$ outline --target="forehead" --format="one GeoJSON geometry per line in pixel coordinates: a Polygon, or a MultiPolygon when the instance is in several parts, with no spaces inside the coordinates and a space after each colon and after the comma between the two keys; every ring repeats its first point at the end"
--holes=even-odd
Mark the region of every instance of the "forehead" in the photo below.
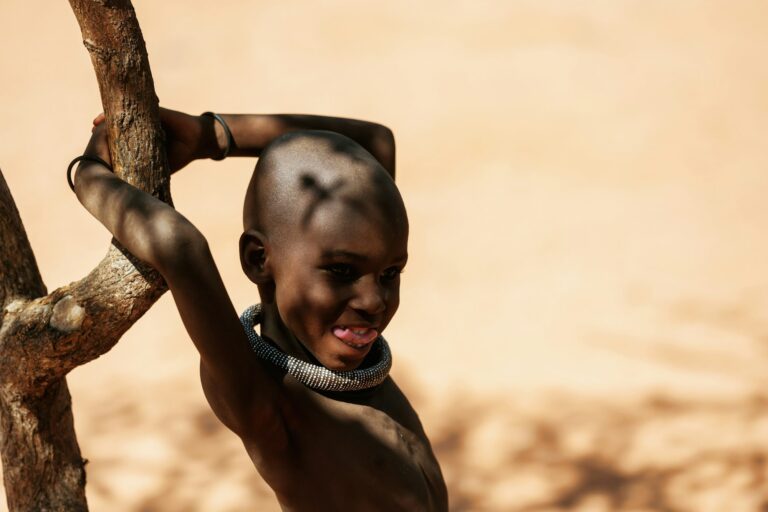
{"type": "Polygon", "coordinates": [[[335,201],[320,205],[319,204],[298,230],[296,239],[303,247],[304,252],[310,252],[316,255],[344,252],[356,254],[372,258],[382,257],[391,258],[407,254],[408,226],[404,211],[400,211],[396,208],[380,208],[372,199],[368,202],[355,202],[335,201]]]}

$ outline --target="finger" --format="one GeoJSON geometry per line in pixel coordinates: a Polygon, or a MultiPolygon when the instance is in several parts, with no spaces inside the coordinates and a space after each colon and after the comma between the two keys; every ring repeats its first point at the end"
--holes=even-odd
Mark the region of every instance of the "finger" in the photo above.
{"type": "Polygon", "coordinates": [[[98,126],[99,125],[105,121],[105,117],[104,113],[99,113],[93,120],[93,124],[94,126],[98,126]]]}
{"type": "Polygon", "coordinates": [[[94,134],[98,134],[101,138],[102,137],[106,139],[106,134],[107,132],[105,123],[101,122],[99,125],[95,125],[92,130],[94,134]]]}
{"type": "Polygon", "coordinates": [[[85,154],[98,156],[108,162],[110,162],[109,150],[107,140],[107,136],[104,122],[101,125],[93,127],[91,137],[86,148],[85,154]]]}

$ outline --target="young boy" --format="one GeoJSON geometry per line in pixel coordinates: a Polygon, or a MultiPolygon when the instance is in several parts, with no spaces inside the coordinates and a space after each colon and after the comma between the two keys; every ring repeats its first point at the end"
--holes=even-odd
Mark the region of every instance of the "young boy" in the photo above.
{"type": "MultiPolygon", "coordinates": [[[[260,157],[246,194],[240,250],[243,272],[257,285],[262,305],[249,308],[239,320],[202,234],[175,209],[118,179],[103,164],[83,159],[74,177],[77,198],[131,252],[157,269],[167,282],[185,326],[201,357],[200,375],[205,395],[216,416],[241,438],[258,471],[275,492],[284,511],[446,511],[447,494],[440,468],[414,409],[388,374],[392,359],[386,341],[380,335],[398,308],[400,274],[407,260],[408,221],[402,200],[394,181],[394,141],[391,131],[381,125],[348,119],[294,115],[190,115],[163,109],[161,113],[173,173],[195,159],[247,156],[260,157]]],[[[85,155],[110,161],[102,116],[98,116],[85,155]]]]}

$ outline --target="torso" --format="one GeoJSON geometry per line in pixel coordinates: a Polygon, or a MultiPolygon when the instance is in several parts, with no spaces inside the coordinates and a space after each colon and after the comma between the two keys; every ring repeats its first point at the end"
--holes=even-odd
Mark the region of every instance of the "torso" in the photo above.
{"type": "Polygon", "coordinates": [[[284,510],[297,511],[349,510],[362,511],[447,511],[447,493],[440,469],[417,415],[403,394],[390,378],[371,392],[352,395],[324,396],[307,388],[290,377],[284,377],[283,382],[284,395],[280,402],[283,431],[264,436],[264,432],[255,432],[244,441],[258,470],[275,492],[284,510]],[[283,439],[269,439],[283,435],[283,439]]]}

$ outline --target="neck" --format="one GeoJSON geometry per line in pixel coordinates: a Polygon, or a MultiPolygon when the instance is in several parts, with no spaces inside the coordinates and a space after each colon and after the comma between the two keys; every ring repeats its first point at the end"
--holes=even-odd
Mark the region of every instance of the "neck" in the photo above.
{"type": "MultiPolygon", "coordinates": [[[[240,320],[245,330],[249,343],[259,358],[263,359],[278,367],[309,388],[322,391],[356,391],[378,386],[387,379],[392,363],[391,353],[388,345],[383,337],[379,337],[375,343],[378,361],[370,366],[344,372],[335,372],[326,368],[319,364],[298,359],[266,341],[254,329],[255,325],[263,322],[265,317],[264,310],[261,305],[254,305],[244,310],[240,320]]],[[[280,340],[290,346],[295,346],[296,338],[285,336],[285,327],[279,329],[280,323],[273,323],[273,334],[282,335],[280,340]]],[[[314,359],[299,343],[297,347],[307,358],[314,359]]],[[[273,311],[271,316],[274,322],[276,318],[273,311]]]]}
{"type": "MultiPolygon", "coordinates": [[[[285,325],[280,317],[279,311],[274,303],[262,303],[262,319],[259,330],[261,336],[279,348],[284,353],[305,362],[316,365],[322,365],[304,345],[285,325]]],[[[363,369],[372,366],[378,362],[378,355],[375,351],[371,351],[357,368],[363,369]]]]}
{"type": "Polygon", "coordinates": [[[320,364],[306,347],[301,342],[285,325],[280,317],[277,307],[274,303],[262,304],[263,317],[260,328],[260,332],[262,337],[270,341],[286,354],[306,362],[314,364],[320,364]]]}

